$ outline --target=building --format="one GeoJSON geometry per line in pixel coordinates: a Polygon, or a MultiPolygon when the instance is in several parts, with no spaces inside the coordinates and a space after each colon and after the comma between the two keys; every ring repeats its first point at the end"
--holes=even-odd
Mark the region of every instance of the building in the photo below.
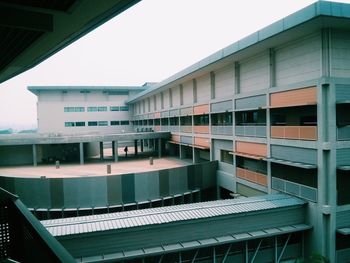
{"type": "MultiPolygon", "coordinates": [[[[319,1],[225,48],[184,70],[128,99],[127,105],[131,113],[132,128],[142,137],[142,131],[157,131],[151,136],[171,131],[171,138],[168,142],[168,152],[180,158],[189,158],[196,164],[206,160],[217,161],[216,182],[220,196],[224,198],[237,194],[249,197],[243,200],[229,200],[203,204],[194,204],[166,209],[162,208],[80,218],[50,220],[43,223],[47,228],[75,258],[90,262],[143,259],[147,257],[161,255],[159,261],[169,256],[169,261],[195,260],[199,252],[207,253],[203,262],[210,262],[210,257],[216,260],[216,252],[225,260],[231,249],[231,241],[237,243],[237,261],[254,261],[257,255],[261,260],[280,261],[285,250],[298,252],[297,256],[311,255],[314,251],[328,258],[332,262],[348,262],[350,257],[350,196],[348,191],[350,164],[350,123],[348,115],[350,96],[350,5],[319,1]],[[253,243],[255,248],[248,250],[248,241],[253,243]],[[267,248],[266,254],[257,254],[267,248]],[[267,245],[260,237],[267,238],[267,245]],[[197,235],[189,238],[189,232],[197,235]],[[164,237],[168,244],[162,244],[164,237]]],[[[99,107],[116,106],[114,100],[103,105],[93,98],[94,103],[60,103],[55,111],[62,116],[57,122],[58,132],[82,129],[77,123],[95,121],[101,121],[96,119],[88,119],[88,106],[98,110],[90,116],[97,116],[99,107]],[[82,118],[67,117],[70,110],[84,108],[85,112],[72,112],[77,115],[81,114],[82,118]]],[[[163,174],[165,181],[168,188],[170,171],[163,174]]],[[[89,94],[79,92],[79,98],[88,98],[89,94]]],[[[61,89],[59,96],[52,96],[57,99],[65,96],[61,89]]],[[[39,124],[45,117],[39,115],[39,124]]]]}
{"type": "Polygon", "coordinates": [[[121,86],[116,87],[108,86],[96,86],[92,87],[86,86],[36,86],[28,87],[28,90],[35,94],[38,98],[37,106],[38,124],[38,133],[59,133],[66,134],[89,133],[123,133],[132,131],[132,127],[130,121],[131,116],[128,107],[124,102],[144,90],[148,87],[146,83],[144,86],[133,87],[121,86]]]}
{"type": "Polygon", "coordinates": [[[229,191],[247,196],[284,192],[308,201],[308,220],[313,224],[313,230],[307,241],[309,251],[317,251],[334,261],[336,257],[350,259],[350,254],[342,255],[338,250],[349,247],[349,233],[341,229],[350,224],[349,170],[350,164],[350,121],[349,117],[350,83],[350,18],[349,5],[319,1],[223,49],[141,93],[127,102],[133,110],[133,124],[137,129],[150,128],[156,131],[170,131],[172,135],[171,144],[172,152],[182,158],[192,158],[195,163],[201,159],[218,160],[217,182],[224,197],[229,191]]]}

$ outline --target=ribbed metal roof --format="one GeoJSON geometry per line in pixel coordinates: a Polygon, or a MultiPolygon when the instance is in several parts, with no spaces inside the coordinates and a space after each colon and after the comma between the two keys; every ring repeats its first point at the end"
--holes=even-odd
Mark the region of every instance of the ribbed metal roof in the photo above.
{"type": "Polygon", "coordinates": [[[86,233],[121,229],[151,225],[162,224],[191,220],[195,220],[221,216],[261,211],[302,205],[306,203],[299,199],[286,195],[278,194],[257,197],[238,199],[232,199],[206,202],[190,204],[138,210],[116,213],[60,219],[48,220],[41,221],[42,223],[53,236],[60,236],[80,234],[86,233]]]}

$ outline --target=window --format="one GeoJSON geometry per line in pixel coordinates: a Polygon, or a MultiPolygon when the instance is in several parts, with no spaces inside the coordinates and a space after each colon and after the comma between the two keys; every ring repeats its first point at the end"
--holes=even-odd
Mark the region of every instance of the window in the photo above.
{"type": "Polygon", "coordinates": [[[155,119],[154,121],[154,125],[157,126],[161,125],[160,124],[160,119],[155,119]]]}
{"type": "Polygon", "coordinates": [[[197,126],[204,125],[209,125],[209,115],[205,114],[206,115],[198,115],[194,116],[194,125],[199,125],[197,126]]]}
{"type": "Polygon", "coordinates": [[[170,126],[178,126],[179,124],[179,118],[177,117],[172,117],[168,120],[170,121],[170,126]]]}
{"type": "Polygon", "coordinates": [[[120,121],[120,125],[129,125],[129,121],[127,120],[122,120],[124,121],[120,121]]]}
{"type": "Polygon", "coordinates": [[[227,112],[223,113],[213,114],[211,115],[212,125],[217,126],[228,126],[232,125],[232,113],[230,112],[227,112]]]}
{"type": "Polygon", "coordinates": [[[233,156],[232,152],[231,152],[227,150],[220,150],[220,161],[223,162],[233,165],[233,156]]]}
{"type": "Polygon", "coordinates": [[[75,125],[75,123],[73,122],[65,122],[65,127],[74,127],[75,125]]]}
{"type": "Polygon", "coordinates": [[[120,106],[120,111],[128,111],[129,110],[128,106],[120,106]]]}
{"type": "Polygon", "coordinates": [[[168,126],[169,120],[168,118],[162,118],[161,121],[161,125],[164,126],[168,126]]]}
{"type": "Polygon", "coordinates": [[[108,121],[98,121],[98,126],[108,126],[108,121]]]}
{"type": "Polygon", "coordinates": [[[85,122],[75,122],[75,126],[80,127],[81,127],[85,126],[85,122]]]}
{"type": "Polygon", "coordinates": [[[87,110],[89,112],[97,112],[98,111],[98,107],[88,107],[87,110]]]}
{"type": "Polygon", "coordinates": [[[88,124],[88,126],[97,126],[97,121],[89,121],[88,124]]]}
{"type": "Polygon", "coordinates": [[[64,112],[84,112],[85,110],[85,108],[83,107],[64,107],[64,112]]]}
{"type": "Polygon", "coordinates": [[[110,106],[110,111],[119,111],[120,110],[119,106],[110,106]]]}
{"type": "Polygon", "coordinates": [[[99,113],[100,112],[107,111],[107,107],[105,106],[101,106],[99,107],[98,108],[99,113]]]}
{"type": "Polygon", "coordinates": [[[110,124],[111,126],[115,126],[120,124],[120,122],[118,121],[111,121],[110,124]]]}

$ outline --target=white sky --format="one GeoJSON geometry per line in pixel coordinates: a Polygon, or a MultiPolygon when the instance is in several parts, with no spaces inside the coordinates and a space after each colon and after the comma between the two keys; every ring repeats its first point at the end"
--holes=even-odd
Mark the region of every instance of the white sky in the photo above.
{"type": "Polygon", "coordinates": [[[165,79],[197,61],[286,16],[316,1],[313,0],[144,0],[137,4],[58,53],[34,68],[0,85],[0,126],[30,125],[36,123],[36,96],[26,90],[27,86],[36,85],[141,85],[147,81],[156,82],[165,79]]]}

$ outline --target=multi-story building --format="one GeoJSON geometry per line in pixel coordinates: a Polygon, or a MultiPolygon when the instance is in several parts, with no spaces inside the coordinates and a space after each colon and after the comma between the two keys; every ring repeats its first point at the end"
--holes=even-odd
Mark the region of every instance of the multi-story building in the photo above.
{"type": "Polygon", "coordinates": [[[127,103],[133,110],[133,125],[138,129],[150,128],[156,131],[170,131],[172,135],[170,150],[181,158],[193,158],[193,163],[202,160],[218,160],[217,182],[224,197],[229,191],[247,196],[283,192],[308,200],[308,217],[314,228],[307,242],[310,251],[318,251],[332,260],[336,258],[350,259],[350,255],[336,252],[349,247],[349,234],[350,202],[349,188],[350,152],[350,121],[349,117],[350,85],[350,18],[349,5],[320,1],[261,30],[223,49],[141,93],[127,103]]]}
{"type": "Polygon", "coordinates": [[[66,134],[89,133],[121,133],[133,131],[130,121],[130,112],[128,107],[125,103],[125,101],[140,92],[145,90],[148,86],[147,83],[143,86],[34,86],[28,87],[28,90],[34,93],[38,98],[37,108],[38,124],[38,133],[59,133],[66,134]]]}

